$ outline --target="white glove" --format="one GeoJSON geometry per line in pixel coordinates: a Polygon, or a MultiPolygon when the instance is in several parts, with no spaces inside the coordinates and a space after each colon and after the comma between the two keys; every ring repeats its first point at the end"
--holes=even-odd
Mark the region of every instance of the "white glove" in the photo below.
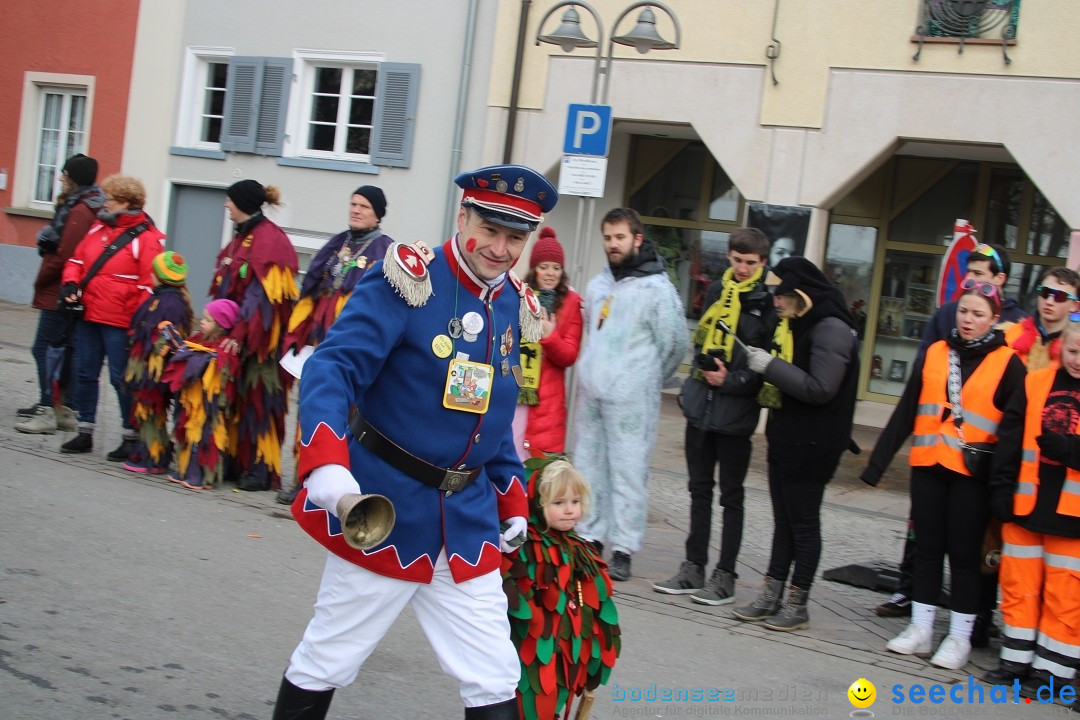
{"type": "Polygon", "coordinates": [[[336,516],[336,510],[339,500],[347,494],[360,492],[358,484],[348,469],[340,464],[327,464],[316,468],[308,475],[305,484],[308,490],[308,498],[315,504],[336,516]]]}
{"type": "Polygon", "coordinates": [[[527,529],[527,522],[526,518],[519,516],[509,517],[505,522],[506,528],[502,533],[500,539],[500,544],[501,552],[506,553],[516,552],[517,548],[521,543],[510,544],[513,539],[520,538],[523,540],[527,529]]]}
{"type": "Polygon", "coordinates": [[[748,366],[751,371],[761,374],[764,373],[774,357],[770,352],[756,347],[750,347],[746,350],[748,366]]]}

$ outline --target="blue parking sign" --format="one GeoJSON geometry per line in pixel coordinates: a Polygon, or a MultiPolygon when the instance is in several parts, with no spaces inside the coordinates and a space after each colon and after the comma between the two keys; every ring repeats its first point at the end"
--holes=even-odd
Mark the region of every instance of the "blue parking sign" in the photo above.
{"type": "Polygon", "coordinates": [[[612,123],[611,124],[612,112],[610,105],[570,104],[568,112],[563,154],[607,157],[609,151],[612,123]]]}

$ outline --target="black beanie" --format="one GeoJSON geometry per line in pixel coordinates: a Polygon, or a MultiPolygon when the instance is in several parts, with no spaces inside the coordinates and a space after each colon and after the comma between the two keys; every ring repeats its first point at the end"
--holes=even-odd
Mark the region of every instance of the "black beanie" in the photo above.
{"type": "Polygon", "coordinates": [[[353,195],[360,195],[367,199],[371,205],[373,210],[380,221],[385,216],[387,205],[386,197],[382,190],[376,186],[365,185],[358,188],[354,191],[353,195]]]}
{"type": "Polygon", "coordinates": [[[267,199],[266,190],[259,182],[251,179],[246,179],[233,184],[227,191],[227,196],[239,210],[251,216],[259,211],[267,199]]]}
{"type": "Polygon", "coordinates": [[[93,158],[80,153],[74,155],[67,160],[62,169],[76,186],[88,186],[92,185],[96,182],[98,171],[98,162],[93,158]]]}

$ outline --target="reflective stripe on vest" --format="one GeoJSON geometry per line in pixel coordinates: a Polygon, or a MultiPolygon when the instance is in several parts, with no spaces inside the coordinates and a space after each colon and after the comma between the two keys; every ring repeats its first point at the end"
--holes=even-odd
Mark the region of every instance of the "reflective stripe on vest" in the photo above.
{"type": "MultiPolygon", "coordinates": [[[[969,475],[963,460],[959,437],[951,412],[943,422],[944,409],[952,410],[947,391],[948,373],[948,346],[944,340],[930,345],[926,353],[922,375],[922,383],[913,430],[913,444],[909,457],[910,466],[927,466],[940,465],[960,474],[969,475]]],[[[1003,414],[993,403],[993,398],[1014,351],[1003,345],[987,354],[963,385],[961,392],[963,404],[963,436],[966,443],[991,443],[997,441],[997,429],[1003,414]]]]}
{"type": "MultiPolygon", "coordinates": [[[[1014,515],[1023,516],[1031,514],[1035,508],[1039,481],[1038,475],[1040,459],[1036,437],[1042,433],[1042,418],[1047,398],[1051,390],[1058,370],[1053,366],[1028,373],[1025,380],[1025,393],[1028,401],[1024,427],[1023,446],[1018,486],[1014,496],[1014,515]]],[[[1080,471],[1066,467],[1066,476],[1057,506],[1057,513],[1080,518],[1080,471]]],[[[1076,433],[1078,428],[1074,427],[1072,432],[1076,433]]]]}

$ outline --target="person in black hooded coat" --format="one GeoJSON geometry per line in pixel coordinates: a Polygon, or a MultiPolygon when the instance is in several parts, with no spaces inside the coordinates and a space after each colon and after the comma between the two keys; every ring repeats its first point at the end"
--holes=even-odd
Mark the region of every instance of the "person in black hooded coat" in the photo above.
{"type": "Polygon", "coordinates": [[[771,352],[752,347],[748,351],[749,369],[762,374],[766,384],[759,399],[771,409],[766,429],[769,485],[774,517],[774,531],[770,562],[762,590],[752,603],[734,609],[735,617],[749,621],[763,620],[766,628],[790,632],[808,626],[807,598],[821,554],[820,509],[826,484],[831,480],[843,452],[852,446],[851,435],[859,367],[856,325],[842,294],[806,257],[791,256],[780,261],[765,278],[780,319],[771,352]],[[783,588],[793,564],[794,568],[788,599],[781,605],[783,588]]]}

